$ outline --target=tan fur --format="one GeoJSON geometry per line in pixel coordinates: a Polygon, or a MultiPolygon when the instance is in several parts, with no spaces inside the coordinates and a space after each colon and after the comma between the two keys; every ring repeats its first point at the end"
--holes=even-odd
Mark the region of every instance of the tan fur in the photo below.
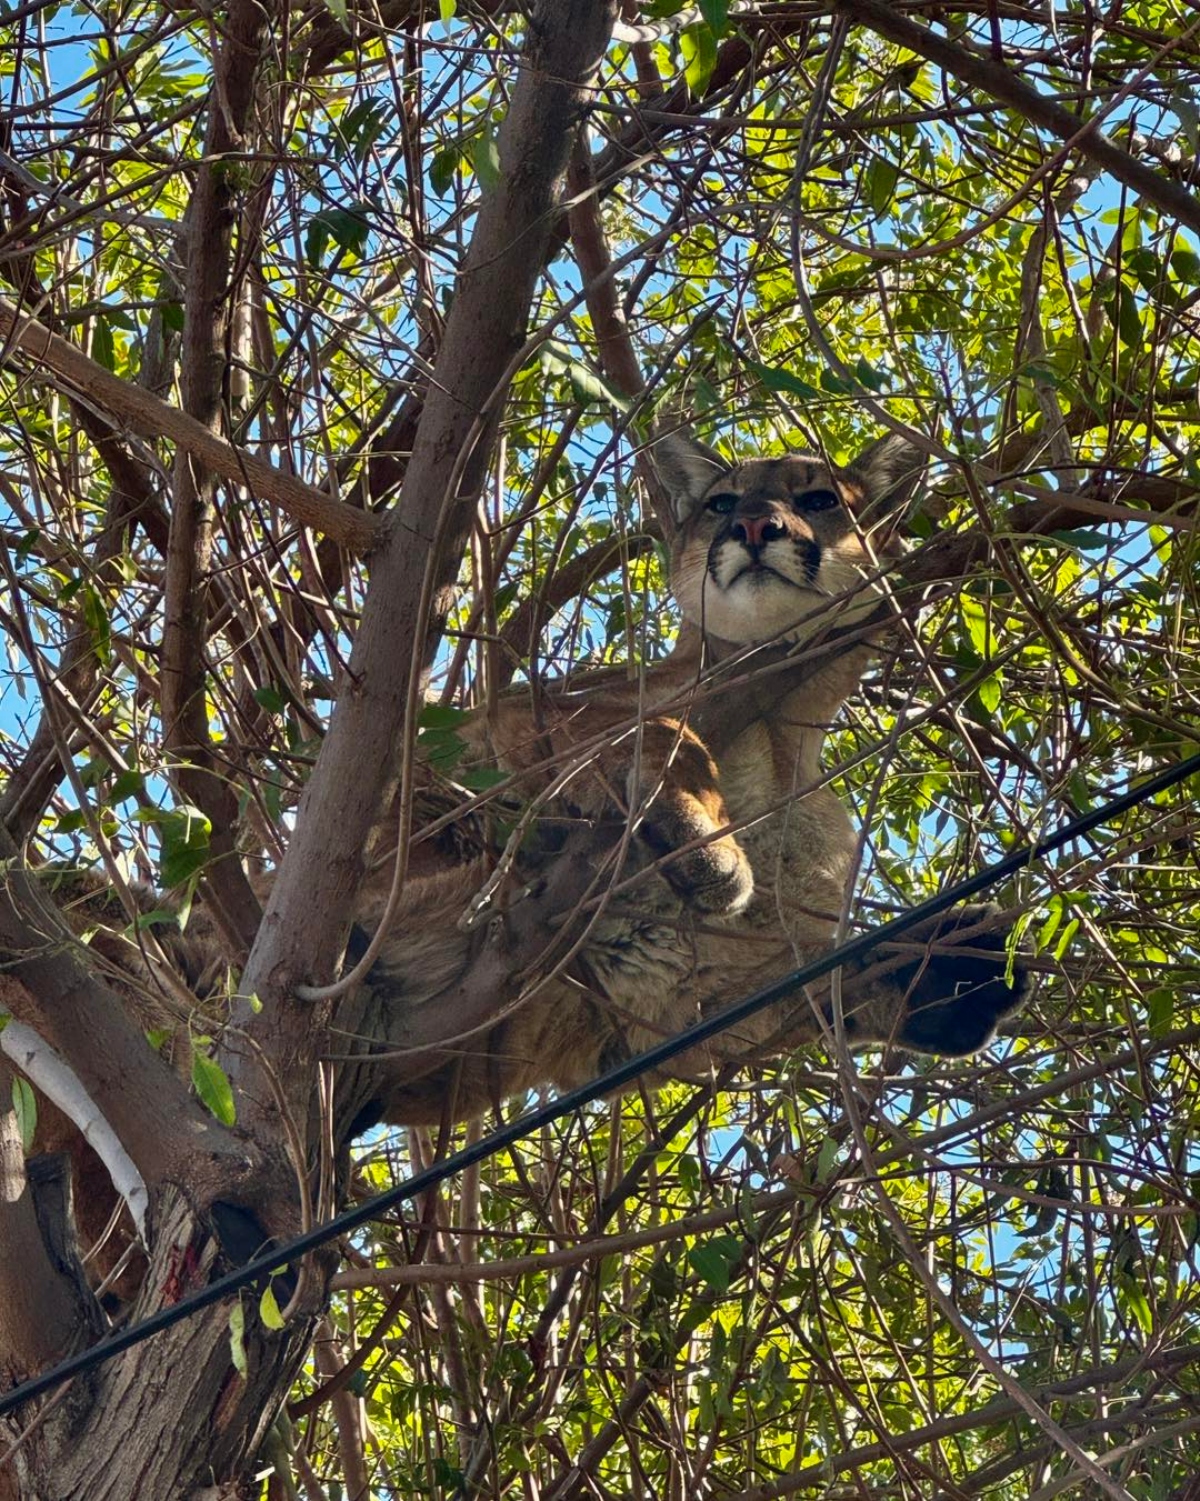
{"type": "MultiPolygon", "coordinates": [[[[687,438],[669,442],[661,466],[679,502],[680,526],[673,552],[672,582],[690,630],[669,661],[653,665],[636,683],[603,673],[597,685],[510,695],[466,726],[471,756],[525,775],[523,796],[554,788],[549,813],[591,821],[607,816],[634,820],[622,881],[635,883],[609,900],[578,954],[453,1050],[454,1064],[414,1066],[402,1053],[387,1062],[381,1112],[392,1121],[410,1122],[473,1114],[495,1102],[547,1084],[566,1089],[775,979],[828,946],[843,905],[856,845],[849,820],[834,793],[818,785],[824,735],[872,654],[869,641],[819,657],[818,643],[831,627],[864,619],[880,602],[869,580],[896,551],[894,513],[912,491],[922,462],[909,446],[884,439],[846,471],[805,455],[728,467],[687,438]],[[812,651],[815,663],[788,692],[757,687],[726,695],[715,715],[704,704],[704,674],[755,642],[812,651]],[[687,723],[689,697],[700,722],[714,725],[701,736],[687,723]]],[[[397,918],[376,968],[401,1038],[411,1008],[432,1005],[468,950],[455,921],[471,904],[480,872],[478,867],[446,877],[433,899],[418,886],[397,918]]],[[[990,1035],[993,1019],[1018,1005],[1021,995],[973,975],[975,991],[987,990],[987,1015],[941,1029],[946,1046],[904,1032],[916,980],[911,971],[856,990],[848,1028],[855,1043],[895,1039],[936,1051],[968,1051],[990,1035]]],[[[671,1073],[692,1078],[767,1047],[777,1052],[811,1039],[820,1031],[824,997],[799,995],[680,1059],[671,1073]]],[[[932,973],[918,1004],[941,1006],[940,977],[932,973]]]]}

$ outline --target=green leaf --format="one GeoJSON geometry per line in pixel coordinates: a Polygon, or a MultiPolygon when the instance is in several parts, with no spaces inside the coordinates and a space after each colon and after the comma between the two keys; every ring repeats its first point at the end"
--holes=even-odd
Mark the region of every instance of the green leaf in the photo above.
{"type": "Polygon", "coordinates": [[[679,33],[679,46],[685,65],[685,79],[692,98],[699,98],[706,88],[715,66],[717,53],[715,36],[708,25],[692,25],[679,33]]]}
{"type": "Polygon", "coordinates": [[[454,183],[461,159],[461,153],[458,144],[442,147],[435,153],[430,164],[429,175],[431,187],[438,196],[444,196],[454,183]]]}
{"type": "Polygon", "coordinates": [[[724,1293],[730,1285],[733,1270],[741,1258],[743,1249],[741,1239],[731,1235],[721,1235],[694,1247],[688,1253],[689,1264],[699,1277],[715,1292],[724,1293]]]}
{"type": "Polygon", "coordinates": [[[1047,946],[1060,926],[1065,909],[1065,904],[1061,895],[1055,894],[1047,903],[1048,915],[1037,936],[1036,946],[1039,952],[1047,946]]]}
{"type": "Polygon", "coordinates": [[[14,1073],[12,1081],[12,1106],[20,1135],[22,1146],[26,1154],[31,1153],[37,1122],[37,1099],[26,1078],[14,1073]]]}
{"type": "Polygon", "coordinates": [[[348,208],[323,211],[332,237],[339,247],[359,256],[365,248],[370,232],[371,205],[362,200],[358,200],[348,208]]]}
{"type": "Polygon", "coordinates": [[[1082,551],[1101,551],[1109,546],[1108,540],[1103,534],[1087,529],[1074,529],[1070,530],[1059,530],[1048,534],[1052,539],[1082,551]]]}
{"type": "Polygon", "coordinates": [[[1110,315],[1122,342],[1131,347],[1140,344],[1142,337],[1142,322],[1135,295],[1132,290],[1123,283],[1118,283],[1109,305],[1110,315]]]}
{"type": "Polygon", "coordinates": [[[85,584],[80,592],[83,617],[92,639],[93,648],[101,665],[107,667],[111,660],[111,629],[108,609],[99,591],[89,584],[85,584]]]}
{"type": "Polygon", "coordinates": [[[980,658],[986,660],[993,654],[988,616],[983,606],[969,595],[964,594],[960,597],[959,608],[972,645],[980,658]]]}
{"type": "Polygon", "coordinates": [[[899,166],[885,157],[875,156],[871,161],[865,174],[864,185],[869,203],[876,217],[881,218],[891,205],[899,176],[899,166]]]}
{"type": "Polygon", "coordinates": [[[322,210],[309,221],[305,237],[305,259],[313,269],[320,269],[331,241],[344,250],[357,256],[362,254],[370,233],[369,215],[372,211],[371,205],[360,200],[349,207],[322,210]]]}
{"type": "Polygon", "coordinates": [[[614,391],[604,378],[583,361],[572,361],[567,373],[575,398],[584,406],[594,404],[610,406],[621,412],[628,407],[628,402],[614,391]]]}
{"type": "Polygon", "coordinates": [[[482,188],[489,192],[495,189],[501,179],[501,168],[497,137],[493,128],[488,128],[475,140],[472,151],[472,163],[475,174],[482,188]]]}
{"type": "Polygon", "coordinates": [[[1148,292],[1154,293],[1158,291],[1163,278],[1163,268],[1160,260],[1149,247],[1140,247],[1129,254],[1126,258],[1126,266],[1133,271],[1140,285],[1148,292]]]}
{"type": "Polygon", "coordinates": [[[236,1109],[232,1089],[227,1076],[216,1062],[203,1053],[198,1052],[193,1055],[192,1083],[200,1100],[219,1122],[229,1128],[236,1124],[236,1109]]]}
{"type": "Polygon", "coordinates": [[[752,360],[747,360],[746,365],[768,390],[784,394],[796,396],[803,400],[819,399],[820,393],[815,387],[784,370],[752,360]]]}
{"type": "Polygon", "coordinates": [[[324,261],[325,253],[329,243],[329,232],[321,216],[317,215],[310,220],[305,233],[304,248],[305,260],[312,269],[319,269],[324,261]]]}
{"type": "Polygon", "coordinates": [[[162,908],[156,908],[148,912],[138,914],[134,924],[135,931],[140,931],[157,927],[166,927],[179,928],[178,914],[174,909],[162,908]]]}
{"type": "Polygon", "coordinates": [[[260,706],[269,713],[281,713],[286,708],[286,703],[282,695],[274,688],[268,685],[254,690],[253,697],[260,706]]]}
{"type": "Polygon", "coordinates": [[[885,371],[878,371],[868,363],[865,358],[860,357],[855,367],[855,375],[859,382],[873,392],[881,392],[890,382],[891,376],[885,371]]]}
{"type": "Polygon", "coordinates": [[[1170,1030],[1174,1013],[1175,993],[1169,989],[1155,989],[1147,998],[1147,1016],[1150,1032],[1155,1036],[1161,1036],[1170,1030]]]}
{"type": "Polygon", "coordinates": [[[163,886],[168,889],[182,884],[203,868],[209,856],[211,829],[210,821],[200,810],[186,804],[165,812],[155,810],[151,820],[159,825],[161,840],[160,875],[163,886]]]}
{"type": "Polygon", "coordinates": [[[368,96],[338,122],[335,133],[352,152],[359,163],[365,162],[373,145],[385,129],[388,117],[388,106],[381,100],[373,96],[368,96]]]}
{"type": "Polygon", "coordinates": [[[1136,1321],[1143,1334],[1148,1337],[1153,1334],[1153,1313],[1147,1297],[1139,1284],[1128,1278],[1121,1278],[1119,1300],[1123,1302],[1136,1321]]]}
{"type": "Polygon", "coordinates": [[[416,748],[421,758],[440,772],[447,774],[453,770],[467,748],[466,743],[451,730],[431,730],[417,736],[416,748]]]}
{"type": "Polygon", "coordinates": [[[469,711],[451,706],[435,704],[426,704],[419,710],[418,723],[422,730],[445,730],[457,727],[470,717],[469,711]]]}
{"type": "Polygon", "coordinates": [[[126,799],[141,794],[144,790],[144,778],[141,772],[135,768],[130,768],[121,772],[114,780],[111,791],[111,799],[114,804],[120,803],[126,799]]]}
{"type": "Polygon", "coordinates": [[[520,592],[520,585],[515,581],[511,581],[502,585],[496,590],[492,603],[492,609],[497,617],[502,616],[507,609],[514,603],[520,592]]]}
{"type": "Polygon", "coordinates": [[[460,785],[470,791],[480,792],[485,791],[507,780],[508,773],[493,767],[480,766],[467,768],[457,775],[456,779],[460,785]]]}
{"type": "Polygon", "coordinates": [[[835,395],[846,395],[853,394],[855,390],[853,382],[846,380],[830,369],[823,369],[820,376],[820,385],[821,389],[835,395]]]}
{"type": "Polygon", "coordinates": [[[1061,961],[1067,950],[1075,933],[1080,928],[1080,918],[1072,918],[1063,930],[1053,953],[1055,961],[1061,961]]]}
{"type": "Polygon", "coordinates": [[[728,28],[728,20],[729,0],[698,0],[698,7],[705,22],[715,37],[721,37],[728,28]]]}
{"type": "Polygon", "coordinates": [[[139,324],[133,314],[124,308],[117,306],[104,304],[104,316],[111,327],[120,328],[129,332],[136,332],[139,324]]]}
{"type": "Polygon", "coordinates": [[[92,357],[110,372],[115,371],[115,350],[111,326],[107,320],[101,317],[96,320],[93,331],[92,346],[92,357]]]}
{"type": "Polygon", "coordinates": [[[1200,255],[1186,247],[1178,247],[1172,253],[1170,259],[1171,268],[1180,281],[1188,285],[1200,285],[1200,255]]]}
{"type": "Polygon", "coordinates": [[[457,0],[439,0],[439,17],[443,24],[447,24],[454,18],[457,11],[457,0]]]}
{"type": "Polygon", "coordinates": [[[435,1455],[433,1470],[434,1479],[440,1490],[445,1492],[456,1491],[466,1486],[467,1482],[463,1472],[455,1467],[441,1455],[435,1455]]]}
{"type": "Polygon", "coordinates": [[[262,1323],[267,1329],[278,1330],[284,1328],[284,1323],[273,1289],[272,1284],[268,1282],[260,1295],[259,1308],[259,1315],[262,1323]]]}
{"type": "Polygon", "coordinates": [[[348,28],[348,12],[346,0],[325,0],[327,8],[331,14],[343,28],[348,28]]]}

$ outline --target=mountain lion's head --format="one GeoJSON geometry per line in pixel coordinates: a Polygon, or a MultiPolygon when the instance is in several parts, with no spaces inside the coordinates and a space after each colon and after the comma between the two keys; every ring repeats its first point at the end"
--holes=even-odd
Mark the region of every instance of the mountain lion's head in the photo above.
{"type": "Polygon", "coordinates": [[[864,579],[900,551],[895,522],[915,489],[925,465],[924,455],[905,438],[888,435],[871,444],[850,465],[837,469],[811,453],[750,460],[732,466],[681,429],[659,437],[651,452],[674,503],[678,527],[672,550],[672,588],[684,615],[710,635],[734,644],[756,643],[780,637],[800,638],[829,618],[851,619],[875,605],[876,592],[864,579]]]}

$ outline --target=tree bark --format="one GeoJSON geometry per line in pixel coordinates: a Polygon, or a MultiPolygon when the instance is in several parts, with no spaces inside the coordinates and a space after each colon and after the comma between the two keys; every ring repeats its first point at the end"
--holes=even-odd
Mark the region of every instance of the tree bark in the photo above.
{"type": "Polygon", "coordinates": [[[343,691],[301,806],[296,830],[278,875],[243,982],[243,992],[260,998],[262,1010],[239,1019],[259,1047],[231,1057],[229,1071],[245,1094],[245,1120],[272,1119],[279,1106],[257,1060],[270,1058],[294,1118],[303,1122],[313,1095],[314,1031],[323,1020],[314,1006],[294,998],[294,985],[327,981],[336,973],[363,873],[363,853],[404,740],[410,674],[418,670],[429,624],[422,597],[435,600],[452,584],[473,518],[476,497],[461,488],[464,466],[487,433],[505,394],[512,358],[522,345],[530,302],[557,213],[571,145],[590,96],[591,81],[610,35],[616,9],[611,0],[544,0],[533,10],[511,106],[499,133],[500,179],[485,196],[453,303],[407,474],[386,540],[374,556],[370,586],[343,691]]]}

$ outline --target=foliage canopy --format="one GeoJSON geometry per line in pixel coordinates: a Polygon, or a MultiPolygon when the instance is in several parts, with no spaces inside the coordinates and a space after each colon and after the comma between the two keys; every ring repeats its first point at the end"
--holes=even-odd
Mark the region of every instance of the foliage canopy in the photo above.
{"type": "MultiPolygon", "coordinates": [[[[681,409],[728,456],[817,444],[841,462],[887,422],[921,434],[934,462],[896,594],[896,639],[831,736],[827,765],[863,828],[850,925],[868,925],[1197,748],[1200,203],[1196,193],[1200,27],[1184,0],[1035,3],[626,3],[608,43],[533,276],[453,485],[418,521],[405,477],[438,436],[425,425],[482,210],[545,143],[507,136],[528,28],[554,29],[555,7],[400,0],[194,10],[148,0],[32,1],[0,15],[1,324],[0,547],[6,583],[1,817],[29,858],[96,864],[118,892],[134,883],[227,904],[227,925],[252,947],[230,851],[274,865],[288,846],[375,575],[369,547],[387,525],[408,527],[427,587],[392,694],[425,669],[425,706],[405,727],[417,755],[454,778],[457,713],[503,689],[590,663],[653,661],[676,637],[662,566],[663,502],[636,463],[656,410],[681,409]],[[86,361],[21,341],[18,306],[86,361]]],[[[278,1363],[277,1396],[302,1359],[285,1416],[213,1467],[231,1496],[769,1497],[880,1494],[917,1497],[1194,1496],[1200,1377],[1196,812],[1188,788],[1165,795],[999,892],[1044,978],[1034,1008],[985,1056],[957,1061],[807,1056],[709,1087],[631,1096],[546,1134],[350,1245],[312,1347],[278,1363]]],[[[372,1134],[358,1144],[354,1192],[378,1189],[451,1147],[455,1132],[372,1134]]],[[[237,1047],[193,1021],[195,1091],[226,1127],[241,1113],[237,1047]]],[[[213,1347],[244,1363],[278,1340],[275,1298],[221,1316],[213,1347]]],[[[163,908],[139,919],[145,937],[175,918],[163,908]]],[[[488,775],[460,778],[462,797],[488,792],[488,775]]]]}

